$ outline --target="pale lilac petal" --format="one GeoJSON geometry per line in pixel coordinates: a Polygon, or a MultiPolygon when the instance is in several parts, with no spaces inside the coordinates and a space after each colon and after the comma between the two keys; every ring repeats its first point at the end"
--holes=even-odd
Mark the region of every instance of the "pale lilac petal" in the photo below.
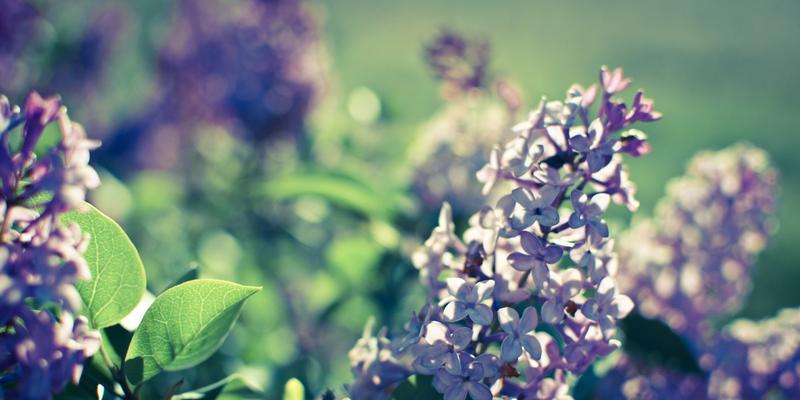
{"type": "Polygon", "coordinates": [[[446,305],[443,311],[443,315],[446,320],[450,322],[454,322],[462,320],[467,316],[467,311],[463,304],[459,302],[455,301],[446,305]]]}
{"type": "Polygon", "coordinates": [[[518,331],[521,333],[534,331],[538,323],[538,313],[534,307],[526,307],[520,320],[518,324],[518,331]]]}
{"type": "Polygon", "coordinates": [[[492,400],[492,394],[488,387],[478,382],[466,382],[465,385],[467,389],[472,400],[492,400]]]}
{"type": "Polygon", "coordinates": [[[458,327],[453,330],[451,340],[454,347],[458,350],[465,348],[471,341],[472,337],[472,329],[465,327],[458,327]]]}
{"type": "Polygon", "coordinates": [[[543,305],[541,310],[542,312],[542,320],[549,324],[557,324],[563,320],[563,310],[561,306],[552,300],[547,300],[543,305]]]}
{"type": "Polygon", "coordinates": [[[617,319],[621,319],[627,316],[631,312],[634,307],[634,304],[631,298],[625,295],[618,295],[614,297],[611,303],[611,309],[609,312],[610,315],[617,319]]]}
{"type": "Polygon", "coordinates": [[[515,338],[511,336],[507,336],[502,342],[500,351],[501,355],[501,359],[507,362],[515,362],[519,358],[522,353],[522,348],[520,342],[515,338]]]}
{"type": "Polygon", "coordinates": [[[494,289],[495,284],[494,280],[488,280],[486,281],[478,282],[475,287],[475,290],[477,294],[478,302],[486,300],[490,298],[494,289]]]}
{"type": "Polygon", "coordinates": [[[539,360],[542,355],[542,347],[535,335],[531,334],[527,334],[520,337],[520,341],[522,346],[529,355],[535,360],[539,360]]]}
{"type": "Polygon", "coordinates": [[[519,324],[520,319],[518,314],[516,310],[510,307],[505,307],[498,310],[498,321],[502,329],[509,334],[513,334],[519,324]]]}
{"type": "Polygon", "coordinates": [[[480,325],[486,326],[490,325],[493,319],[493,313],[490,307],[482,304],[477,304],[474,309],[469,309],[467,312],[470,318],[475,324],[480,325]]]}

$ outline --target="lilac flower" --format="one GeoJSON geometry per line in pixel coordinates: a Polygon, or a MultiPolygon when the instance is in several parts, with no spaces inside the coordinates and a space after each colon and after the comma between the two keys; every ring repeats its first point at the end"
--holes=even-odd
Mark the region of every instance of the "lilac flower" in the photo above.
{"type": "Polygon", "coordinates": [[[492,189],[501,175],[503,169],[500,163],[500,160],[502,156],[500,147],[494,147],[490,153],[489,162],[476,173],[477,181],[484,183],[484,185],[481,191],[483,195],[487,195],[492,189]]]}
{"type": "Polygon", "coordinates": [[[609,338],[613,336],[616,320],[624,318],[633,309],[634,305],[631,299],[627,296],[622,294],[618,294],[612,277],[605,277],[600,283],[596,293],[593,298],[587,300],[583,305],[581,310],[586,317],[594,321],[598,321],[603,332],[604,337],[609,338]]]}
{"type": "Polygon", "coordinates": [[[622,134],[620,140],[621,146],[620,151],[627,154],[637,157],[650,153],[650,146],[647,140],[647,135],[642,131],[635,129],[630,129],[622,134]]]}
{"type": "Polygon", "coordinates": [[[610,162],[615,151],[616,139],[611,139],[604,135],[602,122],[596,118],[589,127],[585,135],[581,134],[576,128],[576,133],[570,138],[569,143],[571,147],[585,158],[589,166],[590,173],[599,171],[610,162]]]}
{"type": "Polygon", "coordinates": [[[617,68],[612,71],[609,70],[607,66],[602,66],[600,73],[600,84],[605,92],[608,94],[615,94],[623,91],[631,84],[631,80],[624,77],[624,73],[622,68],[617,68]]]}
{"type": "Polygon", "coordinates": [[[583,285],[583,277],[578,269],[570,268],[558,272],[550,271],[548,281],[540,283],[543,288],[543,294],[546,300],[542,307],[542,320],[547,323],[552,324],[558,324],[564,319],[564,309],[571,300],[580,293],[583,285]]]}
{"type": "Polygon", "coordinates": [[[490,301],[495,282],[491,280],[478,282],[475,284],[471,284],[460,278],[447,278],[447,288],[450,295],[441,302],[445,307],[443,311],[443,315],[448,322],[456,322],[468,317],[477,325],[489,325],[493,319],[493,314],[492,309],[487,305],[483,303],[490,301]]]}
{"type": "Polygon", "coordinates": [[[517,188],[512,191],[511,195],[518,206],[511,218],[511,227],[516,230],[523,230],[538,222],[540,226],[547,227],[556,225],[559,221],[559,216],[557,211],[553,204],[556,199],[560,194],[560,190],[554,186],[544,186],[538,195],[524,188],[517,188]]]}
{"type": "Polygon", "coordinates": [[[570,251],[570,258],[580,267],[585,269],[590,280],[594,284],[599,284],[605,277],[616,275],[618,267],[617,257],[613,251],[614,240],[608,240],[604,241],[594,238],[590,238],[574,246],[570,251]]]}
{"type": "Polygon", "coordinates": [[[661,113],[654,111],[654,102],[650,99],[645,98],[643,93],[640,89],[635,95],[632,104],[632,108],[626,118],[630,122],[640,121],[649,122],[657,120],[661,118],[661,113]]]}
{"type": "Polygon", "coordinates": [[[98,144],[87,139],[80,125],[71,123],[57,97],[44,99],[33,91],[27,98],[24,111],[10,106],[6,98],[0,95],[0,116],[3,128],[0,132],[0,209],[3,220],[0,229],[0,323],[6,328],[0,332],[0,370],[13,383],[9,396],[17,398],[45,399],[62,390],[68,382],[78,383],[84,361],[97,351],[100,339],[98,333],[90,330],[84,318],[74,318],[80,307],[80,297],[74,285],[78,279],[90,279],[90,271],[83,255],[88,245],[88,237],[82,234],[76,225],[62,226],[59,218],[63,213],[80,208],[87,190],[99,185],[97,174],[89,165],[89,151],[98,144]],[[57,120],[61,140],[50,148],[42,150],[39,141],[46,127],[57,120]],[[12,153],[9,137],[20,124],[22,140],[18,150],[12,153]],[[59,311],[53,314],[40,308],[54,306],[59,311]]]}
{"type": "Polygon", "coordinates": [[[414,365],[419,372],[430,374],[435,373],[439,368],[444,367],[452,370],[458,362],[457,353],[465,349],[472,339],[472,329],[465,327],[454,327],[451,329],[442,323],[437,321],[431,321],[426,328],[426,333],[424,337],[425,342],[430,345],[423,350],[421,352],[415,361],[414,365]]]}
{"type": "Polygon", "coordinates": [[[578,190],[573,190],[570,195],[570,199],[574,209],[568,220],[569,226],[573,228],[580,228],[586,226],[587,236],[592,237],[608,237],[609,233],[608,226],[601,217],[602,213],[606,210],[610,198],[604,194],[593,195],[591,199],[585,194],[578,190]]]}
{"type": "Polygon", "coordinates": [[[71,315],[65,313],[57,323],[47,312],[35,312],[24,308],[20,316],[24,322],[16,336],[18,341],[15,347],[15,357],[18,363],[20,380],[16,389],[21,398],[38,399],[50,398],[54,389],[59,390],[69,382],[77,383],[81,375],[84,361],[97,351],[100,345],[100,336],[98,332],[89,330],[87,321],[83,317],[73,320],[71,315]]]}
{"type": "Polygon", "coordinates": [[[508,335],[503,340],[501,346],[501,359],[505,361],[516,361],[522,353],[523,348],[533,359],[540,359],[542,352],[542,348],[534,333],[538,320],[538,316],[535,308],[531,307],[527,307],[524,311],[521,320],[516,310],[509,307],[505,307],[498,310],[498,317],[501,328],[508,335]]]}
{"type": "MultiPolygon", "coordinates": [[[[467,353],[458,353],[458,363],[451,369],[440,369],[435,375],[433,384],[437,391],[442,394],[444,399],[449,400],[464,400],[468,396],[474,400],[491,400],[493,396],[491,392],[487,386],[480,381],[490,374],[486,369],[486,365],[475,357],[467,353]]],[[[477,358],[483,357],[489,355],[484,355],[477,358]]]]}
{"type": "Polygon", "coordinates": [[[436,75],[446,86],[445,90],[455,93],[468,91],[485,87],[487,83],[487,73],[489,61],[489,44],[484,41],[472,41],[466,40],[458,34],[451,31],[445,30],[427,47],[426,52],[428,63],[436,75]]]}
{"type": "Polygon", "coordinates": [[[732,314],[740,307],[750,286],[750,270],[754,263],[754,257],[765,245],[766,239],[773,230],[770,218],[775,202],[776,172],[769,166],[765,152],[741,143],[718,152],[702,152],[690,162],[686,175],[671,182],[667,188],[667,197],[659,203],[654,220],[639,220],[620,241],[620,274],[618,280],[620,289],[631,296],[644,316],[661,320],[678,333],[698,339],[706,336],[710,318],[732,314]]]}
{"type": "Polygon", "coordinates": [[[623,204],[631,211],[635,211],[639,208],[639,203],[635,196],[637,189],[634,183],[630,181],[628,172],[624,165],[615,157],[610,164],[593,176],[593,180],[600,186],[604,187],[604,192],[611,196],[611,200],[618,204],[623,204]]]}
{"type": "Polygon", "coordinates": [[[508,258],[509,263],[515,268],[521,271],[533,270],[534,278],[540,281],[547,279],[549,270],[546,264],[555,264],[562,258],[563,250],[560,246],[553,244],[549,244],[532,233],[523,230],[520,235],[520,241],[523,252],[515,252],[510,254],[508,258]]]}

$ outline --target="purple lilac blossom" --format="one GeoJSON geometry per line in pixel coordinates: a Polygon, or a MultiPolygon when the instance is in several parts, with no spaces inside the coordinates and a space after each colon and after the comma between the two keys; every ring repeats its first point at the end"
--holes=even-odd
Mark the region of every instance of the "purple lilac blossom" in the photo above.
{"type": "Polygon", "coordinates": [[[199,1],[186,0],[176,2],[176,19],[159,56],[158,78],[159,92],[148,117],[149,125],[138,130],[136,162],[143,168],[171,169],[179,166],[186,148],[191,146],[196,135],[209,127],[254,144],[276,139],[301,141],[306,117],[316,99],[324,89],[326,67],[316,19],[300,0],[248,0],[234,4],[220,0],[199,1]]]}
{"type": "Polygon", "coordinates": [[[612,200],[635,209],[630,181],[614,178],[615,171],[623,168],[619,134],[640,117],[612,119],[608,110],[626,106],[613,95],[628,85],[621,75],[613,86],[606,85],[596,116],[590,120],[592,102],[582,98],[585,92],[594,100],[592,91],[572,87],[565,102],[543,100],[526,121],[513,130],[517,136],[496,151],[478,177],[498,199],[495,207],[485,206],[470,219],[470,226],[461,239],[456,235],[450,207],[446,202],[431,236],[412,258],[429,293],[426,306],[412,320],[410,332],[399,340],[403,345],[392,346],[384,333],[365,350],[366,339],[362,339],[351,354],[355,383],[347,387],[352,399],[374,398],[377,392],[384,396],[411,374],[434,375],[434,388],[446,398],[486,399],[496,397],[569,399],[568,375],[583,373],[594,361],[618,349],[621,343],[613,337],[617,321],[633,309],[633,302],[615,287],[613,243],[602,215],[612,200]],[[591,125],[597,143],[611,143],[598,157],[573,146],[575,135],[582,135],[591,125]],[[438,340],[431,340],[430,330],[437,332],[438,340]],[[614,196],[623,190],[628,196],[614,196]],[[579,260],[569,266],[570,258],[579,260]]]}
{"type": "Polygon", "coordinates": [[[409,152],[409,157],[414,165],[412,186],[426,212],[434,213],[443,202],[448,202],[458,216],[466,215],[484,203],[480,188],[473,184],[474,174],[491,158],[496,166],[500,161],[501,153],[492,151],[492,147],[502,139],[517,116],[521,101],[519,91],[512,83],[506,80],[489,76],[490,49],[487,42],[475,39],[468,39],[452,31],[444,31],[428,45],[426,55],[429,66],[439,81],[444,105],[420,130],[409,152]]]}
{"type": "Polygon", "coordinates": [[[76,317],[81,299],[74,284],[78,279],[90,279],[90,272],[83,254],[87,248],[89,237],[81,233],[77,225],[62,225],[58,219],[63,213],[81,208],[87,191],[101,184],[97,174],[89,165],[89,152],[100,144],[88,138],[80,125],[70,121],[59,99],[55,97],[44,99],[33,91],[26,100],[24,109],[12,107],[4,96],[0,96],[0,212],[3,218],[0,230],[0,364],[0,371],[6,384],[0,392],[0,397],[6,395],[12,398],[47,399],[60,390],[69,382],[77,383],[85,360],[98,350],[100,338],[99,333],[90,330],[84,317],[76,317]],[[60,134],[60,140],[50,148],[39,149],[41,136],[52,124],[60,134]]]}
{"type": "Polygon", "coordinates": [[[676,332],[698,343],[708,332],[710,319],[733,314],[738,310],[750,289],[755,255],[763,249],[773,229],[771,215],[775,205],[776,172],[770,167],[766,153],[749,145],[739,144],[721,151],[701,153],[690,162],[686,175],[671,182],[667,188],[667,196],[656,208],[655,219],[637,221],[620,240],[620,288],[634,299],[639,313],[647,317],[661,319],[676,332]]]}

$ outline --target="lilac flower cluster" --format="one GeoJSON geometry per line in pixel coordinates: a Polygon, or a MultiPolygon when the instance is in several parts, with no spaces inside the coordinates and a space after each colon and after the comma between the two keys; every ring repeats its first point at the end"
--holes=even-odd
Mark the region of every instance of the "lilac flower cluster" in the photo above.
{"type": "Polygon", "coordinates": [[[771,218],[775,206],[776,172],[770,167],[765,152],[749,145],[739,144],[717,152],[702,152],[691,161],[687,174],[668,185],[668,197],[658,205],[655,219],[638,221],[624,237],[636,238],[635,248],[624,238],[620,250],[620,285],[636,300],[638,313],[662,320],[689,344],[704,374],[698,376],[663,368],[645,368],[625,356],[600,382],[598,392],[609,398],[641,398],[738,399],[763,398],[770,394],[781,394],[786,398],[797,398],[800,391],[800,309],[785,309],[774,318],[762,321],[738,320],[725,327],[721,332],[712,328],[713,319],[732,314],[739,309],[749,289],[754,257],[764,246],[773,229],[771,218]]]}
{"type": "Polygon", "coordinates": [[[750,289],[751,272],[756,254],[762,250],[773,228],[770,218],[775,204],[776,173],[769,165],[765,152],[748,145],[740,144],[718,152],[701,153],[690,162],[687,175],[671,182],[667,188],[667,196],[657,207],[655,221],[639,220],[623,237],[620,248],[621,288],[636,301],[640,313],[647,317],[661,319],[677,333],[700,341],[706,336],[711,318],[729,315],[738,310],[750,289]]]}
{"type": "Polygon", "coordinates": [[[299,0],[247,0],[233,6],[225,1],[177,1],[175,24],[160,52],[158,71],[161,100],[154,108],[156,126],[142,131],[145,137],[137,157],[149,167],[171,168],[177,165],[180,152],[186,145],[186,133],[197,132],[199,124],[217,126],[254,143],[276,138],[296,138],[303,130],[305,117],[324,86],[325,65],[316,20],[299,0]]]}
{"type": "Polygon", "coordinates": [[[77,382],[81,374],[83,362],[99,349],[100,335],[89,328],[84,317],[76,317],[80,306],[80,298],[74,284],[77,280],[90,278],[89,268],[82,254],[87,248],[89,238],[81,233],[77,225],[64,226],[58,221],[61,214],[81,207],[87,190],[97,187],[100,183],[97,173],[88,164],[90,151],[100,144],[88,139],[81,126],[70,121],[59,99],[55,97],[44,99],[34,92],[26,98],[24,110],[11,106],[5,96],[0,96],[0,184],[2,223],[0,230],[0,370],[4,386],[0,396],[36,399],[49,398],[53,392],[60,391],[68,381],[77,382]],[[56,128],[61,138],[49,149],[42,138],[49,132],[56,133],[50,127],[56,128]]]}
{"type": "Polygon", "coordinates": [[[495,186],[502,194],[494,206],[485,206],[470,219],[470,227],[461,238],[457,237],[449,206],[443,205],[437,228],[412,258],[428,291],[427,304],[411,319],[406,337],[390,342],[383,332],[376,338],[368,331],[350,355],[356,382],[348,388],[353,399],[387,398],[398,382],[413,374],[433,376],[433,387],[447,399],[491,399],[494,395],[521,398],[568,398],[567,376],[582,373],[598,358],[609,354],[621,345],[614,338],[617,320],[629,314],[634,303],[617,289],[614,278],[617,266],[609,229],[602,216],[612,200],[636,210],[635,192],[622,161],[623,153],[637,156],[648,152],[645,134],[629,129],[636,122],[649,122],[661,117],[639,91],[630,106],[616,98],[630,83],[619,70],[601,69],[599,86],[586,89],[576,85],[568,90],[566,102],[542,100],[529,119],[513,128],[517,136],[503,147],[495,147],[489,163],[477,173],[487,195],[495,186]]]}
{"type": "Polygon", "coordinates": [[[501,141],[517,119],[517,112],[521,105],[521,95],[513,83],[503,79],[492,79],[488,76],[489,48],[487,41],[469,40],[452,31],[443,31],[427,48],[426,54],[429,65],[439,80],[445,104],[422,128],[409,153],[414,167],[412,184],[414,192],[418,195],[425,210],[434,213],[444,201],[450,203],[456,213],[469,212],[481,206],[485,201],[478,187],[473,184],[474,175],[487,161],[493,145],[501,141]]]}

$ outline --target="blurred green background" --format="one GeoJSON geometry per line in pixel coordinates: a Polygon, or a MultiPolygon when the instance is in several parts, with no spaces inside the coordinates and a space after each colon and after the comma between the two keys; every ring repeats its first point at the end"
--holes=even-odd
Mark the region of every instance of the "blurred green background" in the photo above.
{"type": "MultiPolygon", "coordinates": [[[[197,387],[236,370],[268,389],[268,398],[277,398],[289,377],[299,377],[311,395],[330,387],[339,393],[349,378],[347,353],[370,315],[396,329],[423,300],[406,253],[426,237],[436,218],[408,187],[414,172],[409,163],[409,148],[423,130],[424,124],[445,106],[436,82],[423,57],[424,46],[445,27],[488,41],[492,47],[491,71],[519,84],[528,108],[544,96],[559,100],[571,83],[592,84],[601,65],[622,66],[638,88],[644,88],[665,118],[647,127],[653,153],[630,162],[633,180],[639,185],[640,214],[650,214],[670,178],[682,174],[687,160],[699,150],[721,148],[743,139],[767,150],[781,174],[777,233],[758,261],[753,291],[740,317],[767,318],[780,308],[799,305],[800,249],[791,238],[800,236],[800,219],[792,214],[791,204],[800,204],[800,137],[793,131],[799,105],[800,3],[793,1],[561,1],[375,1],[313,1],[308,5],[320,23],[326,85],[305,126],[306,144],[300,151],[282,141],[268,142],[258,168],[249,166],[250,145],[197,128],[186,170],[137,169],[109,158],[101,159],[104,185],[91,200],[123,224],[141,250],[154,294],[197,265],[200,275],[232,279],[266,288],[246,305],[242,319],[221,352],[186,376],[189,386],[197,387]]],[[[155,53],[161,41],[168,40],[175,12],[168,2],[145,0],[134,3],[82,0],[68,4],[52,1],[34,2],[48,21],[45,31],[26,52],[30,61],[55,70],[72,63],[70,42],[80,36],[86,19],[104,7],[119,7],[126,16],[100,73],[86,78],[96,86],[91,93],[56,84],[74,118],[96,128],[88,133],[111,141],[115,123],[136,118],[159,97],[155,53]]],[[[618,211],[615,226],[624,227],[630,216],[618,211]]],[[[33,73],[28,83],[41,88],[41,80],[33,73]]],[[[166,375],[162,382],[176,382],[179,377],[166,375]]]]}

